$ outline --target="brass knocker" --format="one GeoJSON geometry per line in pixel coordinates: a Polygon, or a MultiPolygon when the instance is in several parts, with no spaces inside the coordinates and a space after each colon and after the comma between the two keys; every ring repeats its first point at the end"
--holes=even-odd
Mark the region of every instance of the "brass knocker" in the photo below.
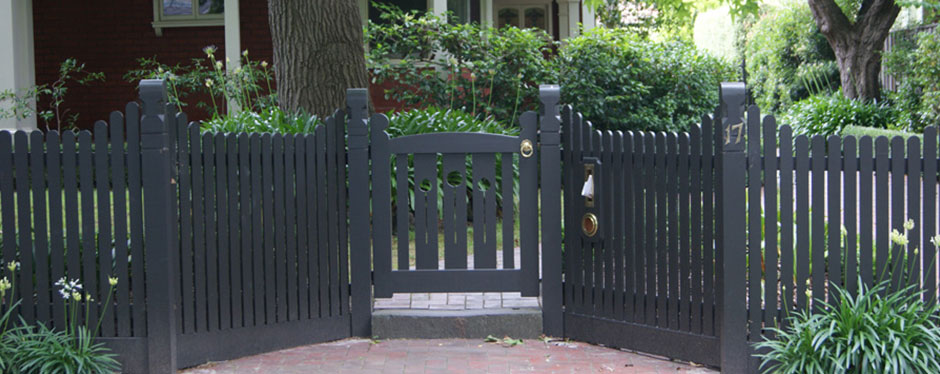
{"type": "Polygon", "coordinates": [[[522,156],[526,158],[531,157],[534,153],[534,148],[533,144],[530,140],[526,139],[521,142],[520,148],[520,152],[522,156]]]}

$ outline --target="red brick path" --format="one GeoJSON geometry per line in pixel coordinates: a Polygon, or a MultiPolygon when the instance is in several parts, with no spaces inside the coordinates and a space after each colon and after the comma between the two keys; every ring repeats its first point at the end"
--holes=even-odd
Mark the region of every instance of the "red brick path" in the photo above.
{"type": "Polygon", "coordinates": [[[524,344],[511,347],[474,340],[396,340],[382,341],[377,344],[361,339],[350,339],[341,341],[300,347],[226,362],[209,364],[179,372],[183,374],[231,374],[264,373],[294,374],[321,373],[337,374],[350,373],[555,373],[627,373],[631,374],[676,373],[719,373],[713,370],[670,361],[654,357],[611,349],[577,342],[544,342],[537,340],[526,340],[524,344]]]}

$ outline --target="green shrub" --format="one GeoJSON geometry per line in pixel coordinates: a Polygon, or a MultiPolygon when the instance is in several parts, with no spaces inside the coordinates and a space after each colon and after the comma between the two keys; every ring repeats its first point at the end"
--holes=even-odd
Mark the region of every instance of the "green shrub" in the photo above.
{"type": "Polygon", "coordinates": [[[783,329],[771,328],[777,338],[756,344],[758,349],[767,349],[765,353],[757,355],[763,359],[762,368],[767,368],[767,373],[776,374],[893,373],[898,374],[935,373],[940,364],[940,320],[936,314],[940,309],[936,303],[924,303],[921,292],[915,292],[914,286],[892,292],[886,292],[886,282],[870,288],[862,286],[857,295],[853,296],[843,288],[836,287],[833,293],[837,301],[834,306],[824,303],[823,311],[817,315],[802,311],[790,317],[787,327],[783,329]]]}
{"type": "Polygon", "coordinates": [[[840,86],[838,67],[832,50],[824,36],[819,32],[808,6],[806,2],[785,2],[780,8],[772,9],[763,15],[750,29],[745,48],[746,65],[748,76],[748,85],[758,106],[767,113],[784,112],[790,104],[815,94],[834,91],[840,86]]]}
{"type": "Polygon", "coordinates": [[[581,36],[567,40],[554,61],[559,70],[558,81],[561,86],[563,102],[571,104],[589,120],[601,128],[627,130],[681,131],[698,121],[701,115],[712,112],[718,104],[718,88],[720,81],[735,80],[734,68],[730,65],[698,51],[690,44],[678,41],[652,42],[623,30],[597,28],[581,36]]]}
{"type": "Polygon", "coordinates": [[[845,98],[841,93],[815,95],[792,105],[781,119],[780,123],[790,125],[796,134],[819,135],[839,134],[843,128],[850,125],[878,128],[888,128],[897,123],[898,113],[895,109],[885,103],[867,102],[845,98]]]}
{"type": "Polygon", "coordinates": [[[312,116],[305,113],[292,114],[285,112],[277,106],[271,106],[252,111],[244,111],[234,114],[226,114],[215,117],[207,121],[202,122],[201,126],[202,130],[221,133],[239,133],[243,132],[252,133],[306,134],[313,133],[315,129],[321,122],[316,116],[312,116]]]}
{"type": "Polygon", "coordinates": [[[922,90],[921,101],[919,107],[920,122],[913,126],[912,130],[921,131],[926,125],[934,125],[940,122],[940,35],[936,32],[924,33],[919,34],[917,41],[918,46],[913,71],[913,80],[917,87],[922,90]]]}
{"type": "Polygon", "coordinates": [[[519,128],[505,128],[490,117],[482,119],[467,113],[457,110],[446,110],[432,106],[426,108],[390,113],[389,127],[387,131],[392,138],[396,137],[427,133],[452,132],[483,132],[516,136],[519,132],[519,128]]]}
{"type": "Polygon", "coordinates": [[[398,101],[410,107],[435,106],[441,108],[458,109],[480,118],[491,116],[504,125],[514,124],[520,113],[526,110],[535,110],[538,106],[538,84],[554,81],[549,61],[545,57],[551,50],[553,43],[545,31],[507,27],[498,29],[472,24],[449,23],[429,12],[404,12],[394,7],[377,4],[383,10],[381,23],[369,22],[364,37],[370,47],[367,53],[367,64],[374,82],[394,81],[400,83],[385,92],[386,98],[398,101]]]}

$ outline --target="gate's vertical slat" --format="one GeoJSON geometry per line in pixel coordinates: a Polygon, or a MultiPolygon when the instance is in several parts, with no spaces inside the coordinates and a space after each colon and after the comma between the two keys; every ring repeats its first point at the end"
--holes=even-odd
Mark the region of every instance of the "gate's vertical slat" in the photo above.
{"type": "Polygon", "coordinates": [[[502,215],[503,269],[513,269],[516,267],[515,263],[514,213],[515,209],[514,198],[515,194],[514,189],[515,180],[513,171],[514,157],[514,153],[501,153],[501,167],[502,171],[501,179],[502,197],[501,201],[502,215]]]}
{"type": "MultiPolygon", "coordinates": [[[[49,305],[50,300],[49,267],[49,248],[46,215],[47,211],[46,202],[46,171],[43,132],[35,131],[30,133],[30,170],[32,193],[32,207],[34,242],[33,257],[35,261],[35,280],[37,309],[36,316],[39,321],[48,322],[50,315],[49,305]]],[[[110,328],[113,336],[113,319],[110,328]]]]}
{"type": "MultiPolygon", "coordinates": [[[[339,238],[338,244],[339,266],[337,289],[340,297],[340,314],[344,315],[349,314],[350,300],[349,248],[347,227],[348,219],[347,214],[348,210],[347,199],[347,179],[346,171],[348,167],[346,157],[346,151],[347,147],[346,140],[347,131],[346,120],[337,121],[335,137],[336,144],[334,150],[337,166],[332,185],[337,188],[337,209],[336,222],[339,238]]],[[[336,118],[346,119],[346,114],[339,110],[335,113],[336,118]]]]}
{"type": "MultiPolygon", "coordinates": [[[[583,313],[589,314],[594,312],[594,308],[596,304],[594,301],[594,289],[595,285],[594,278],[594,265],[595,247],[592,242],[582,237],[581,263],[584,275],[583,278],[583,313]]],[[[594,150],[594,133],[588,121],[582,118],[579,122],[581,129],[582,142],[584,143],[582,157],[596,157],[594,150]]]]}
{"type": "Polygon", "coordinates": [[[340,314],[340,287],[339,282],[340,278],[339,271],[339,223],[335,218],[335,214],[339,210],[338,199],[339,192],[337,182],[334,178],[337,172],[337,144],[336,140],[337,129],[344,121],[344,116],[335,114],[327,121],[326,134],[326,173],[324,180],[327,185],[327,201],[328,207],[326,214],[328,225],[328,233],[329,242],[327,251],[329,255],[328,269],[329,273],[328,281],[330,296],[330,316],[336,316],[340,314]]]}
{"type": "MultiPolygon", "coordinates": [[[[794,214],[793,167],[794,169],[792,130],[789,126],[784,126],[779,129],[780,185],[779,189],[780,193],[780,255],[781,273],[780,277],[782,306],[785,315],[781,317],[788,316],[793,309],[794,285],[795,287],[794,270],[795,263],[793,250],[794,228],[793,212],[794,214]]],[[[781,318],[781,325],[786,324],[787,318],[781,318]]]]}
{"type": "MultiPolygon", "coordinates": [[[[144,322],[145,318],[144,296],[145,292],[144,285],[144,270],[143,261],[132,261],[144,258],[143,233],[143,217],[140,139],[139,113],[140,107],[135,101],[125,105],[125,121],[127,130],[126,139],[127,145],[128,189],[130,224],[130,244],[131,274],[137,275],[130,279],[134,305],[132,309],[132,328],[134,336],[144,336],[145,327],[144,322]]],[[[75,151],[64,150],[66,155],[75,151]]],[[[68,183],[68,173],[65,177],[68,183]]],[[[72,179],[74,182],[74,171],[72,179]]],[[[67,205],[66,210],[70,211],[67,205]]],[[[70,164],[74,166],[74,161],[70,164]]]]}
{"type": "MultiPolygon", "coordinates": [[[[273,270],[276,274],[274,289],[276,304],[276,322],[282,322],[287,321],[287,280],[286,241],[285,188],[285,139],[283,134],[274,134],[272,141],[273,158],[274,206],[274,233],[273,270]]],[[[332,243],[336,243],[336,229],[330,233],[332,243]]],[[[336,197],[335,193],[330,197],[335,201],[336,197]]]]}
{"type": "Polygon", "coordinates": [[[679,331],[690,331],[690,267],[691,257],[689,217],[690,212],[689,185],[690,138],[688,133],[684,132],[679,134],[678,176],[679,232],[679,260],[680,264],[678,273],[680,293],[679,298],[679,331]]]}
{"type": "Polygon", "coordinates": [[[410,266],[410,255],[409,232],[410,225],[409,214],[409,206],[410,208],[408,177],[409,173],[408,164],[408,155],[402,154],[395,155],[396,199],[397,246],[397,261],[399,270],[409,270],[410,266]]]}
{"type": "MultiPolygon", "coordinates": [[[[473,257],[475,269],[496,269],[496,263],[495,238],[490,238],[491,232],[495,237],[495,223],[486,220],[491,209],[489,205],[494,204],[493,212],[495,218],[495,202],[493,198],[495,186],[494,176],[495,158],[493,154],[473,153],[472,158],[473,184],[473,203],[474,253],[473,257]]],[[[437,267],[435,249],[434,253],[428,254],[425,267],[419,265],[419,269],[430,266],[437,267]]],[[[418,175],[422,171],[418,168],[420,155],[415,155],[416,164],[415,177],[416,182],[423,179],[418,175]]],[[[427,171],[436,165],[436,161],[432,157],[428,162],[427,171]]],[[[430,213],[424,219],[431,220],[430,213]]],[[[426,229],[430,234],[431,226],[426,229]]],[[[429,242],[428,247],[432,246],[429,242]]],[[[431,175],[429,179],[435,176],[431,175]]]]}
{"type": "MultiPolygon", "coordinates": [[[[760,115],[753,106],[748,108],[746,120],[747,144],[747,205],[747,220],[748,234],[747,238],[748,268],[747,288],[748,292],[748,325],[751,341],[759,341],[763,318],[761,314],[762,308],[761,270],[764,254],[761,250],[762,246],[761,193],[762,184],[761,141],[760,115]]],[[[735,199],[729,195],[728,199],[735,199]]]]}
{"type": "MultiPolygon", "coordinates": [[[[923,264],[920,260],[920,248],[922,248],[920,241],[920,231],[922,230],[920,214],[922,210],[921,202],[922,198],[920,189],[921,181],[921,161],[920,138],[915,136],[907,138],[907,180],[908,184],[907,195],[907,218],[913,221],[913,227],[909,232],[909,240],[906,269],[909,270],[907,285],[917,285],[919,291],[921,275],[920,275],[923,264]]],[[[924,242],[924,247],[930,243],[924,242]]]]}
{"type": "Polygon", "coordinates": [[[858,288],[858,251],[856,239],[858,234],[857,229],[858,206],[857,193],[857,182],[858,160],[856,156],[857,148],[856,137],[848,136],[843,139],[843,182],[844,196],[843,201],[846,233],[844,250],[845,256],[845,279],[846,289],[854,296],[858,288]]]}
{"type": "MultiPolygon", "coordinates": [[[[415,245],[416,269],[438,269],[437,226],[437,187],[437,154],[415,154],[414,159],[414,166],[415,230],[415,245]]],[[[483,234],[482,228],[476,225],[482,222],[483,210],[474,209],[475,237],[483,234]]],[[[476,262],[481,252],[475,252],[475,264],[479,264],[484,261],[476,262]]],[[[474,160],[474,170],[478,169],[476,154],[474,160]]]]}
{"type": "MultiPolygon", "coordinates": [[[[275,232],[273,196],[273,135],[264,133],[260,139],[260,162],[258,170],[261,175],[261,188],[259,192],[262,202],[262,209],[261,213],[263,228],[263,245],[257,250],[260,255],[259,265],[263,265],[263,274],[260,278],[263,286],[258,289],[259,293],[263,295],[263,301],[259,301],[259,314],[263,315],[262,324],[274,324],[276,320],[276,296],[274,287],[275,267],[273,260],[273,254],[275,250],[275,244],[274,240],[275,232]]],[[[325,235],[320,235],[321,241],[324,240],[325,235]]]]}
{"type": "Polygon", "coordinates": [[[309,210],[306,196],[308,188],[306,173],[306,156],[307,152],[305,139],[304,135],[294,135],[295,148],[296,184],[295,194],[296,210],[296,259],[292,267],[296,268],[297,274],[294,279],[296,289],[293,294],[297,296],[296,318],[303,319],[309,318],[309,299],[307,291],[313,283],[308,280],[309,270],[308,266],[309,246],[309,234],[307,222],[309,210]]]}
{"type": "Polygon", "coordinates": [[[202,145],[199,126],[195,124],[191,124],[188,129],[190,140],[191,157],[192,199],[193,236],[194,290],[194,306],[195,326],[192,332],[207,332],[207,309],[206,250],[205,228],[204,211],[205,211],[203,198],[204,186],[202,151],[202,145]]]}
{"type": "Polygon", "coordinates": [[[668,279],[667,275],[668,263],[668,257],[667,210],[667,188],[666,177],[668,166],[667,164],[666,134],[662,132],[656,132],[656,158],[655,162],[656,172],[656,197],[655,206],[657,219],[654,237],[656,238],[655,257],[657,284],[655,294],[657,313],[657,326],[664,328],[668,327],[668,279]]]}
{"type": "MultiPolygon", "coordinates": [[[[320,187],[318,182],[317,165],[317,146],[315,134],[309,134],[305,136],[305,148],[307,188],[305,192],[307,196],[307,207],[303,208],[308,212],[307,220],[308,245],[309,250],[308,259],[309,282],[307,286],[307,291],[309,299],[309,307],[308,318],[314,319],[319,317],[321,302],[319,291],[320,268],[318,256],[322,248],[319,242],[320,235],[318,199],[320,187]]],[[[254,152],[254,143],[251,148],[254,152]]],[[[257,176],[252,180],[257,181],[257,176]]]]}
{"type": "Polygon", "coordinates": [[[828,286],[827,298],[830,303],[835,303],[835,286],[842,286],[842,250],[841,239],[841,204],[842,190],[841,185],[842,161],[841,138],[836,135],[831,135],[828,139],[828,184],[828,191],[826,195],[827,203],[828,229],[828,272],[827,276],[828,286]]]}
{"type": "Polygon", "coordinates": [[[205,229],[206,237],[206,270],[208,301],[208,316],[209,330],[214,331],[220,329],[219,273],[218,269],[219,265],[218,235],[217,224],[222,220],[218,215],[217,203],[216,174],[219,170],[216,160],[215,137],[209,132],[202,134],[205,187],[205,219],[206,225],[205,229]]]}
{"type": "Polygon", "coordinates": [[[218,246],[217,251],[219,299],[220,307],[220,322],[222,330],[229,329],[233,326],[232,319],[232,304],[230,260],[232,251],[229,235],[230,213],[228,208],[230,200],[228,192],[227,164],[226,157],[232,150],[227,148],[227,142],[226,135],[220,133],[215,135],[215,156],[216,160],[215,171],[217,195],[217,205],[216,203],[218,246]]]}
{"type": "Polygon", "coordinates": [[[670,132],[667,136],[667,143],[666,168],[667,178],[666,182],[667,204],[668,214],[667,212],[668,227],[664,227],[668,239],[667,243],[668,253],[668,277],[669,289],[667,310],[668,314],[668,326],[674,330],[679,328],[678,314],[679,272],[679,245],[678,241],[680,236],[678,230],[679,219],[678,214],[678,206],[677,153],[678,141],[676,133],[670,132]]]}
{"type": "MultiPolygon", "coordinates": [[[[908,219],[905,215],[904,193],[905,161],[905,144],[903,138],[899,136],[896,136],[891,139],[891,171],[890,175],[891,191],[891,198],[890,202],[891,206],[892,228],[897,230],[904,234],[903,224],[908,219]]],[[[891,272],[892,290],[897,290],[901,289],[902,275],[904,272],[904,264],[902,253],[907,249],[902,246],[893,244],[889,247],[891,252],[891,264],[889,264],[889,271],[891,272]]]]}
{"type": "MultiPolygon", "coordinates": [[[[183,120],[179,125],[177,147],[179,164],[178,181],[180,205],[179,220],[179,228],[180,242],[179,246],[181,301],[182,315],[180,333],[195,333],[194,261],[193,252],[194,239],[193,234],[193,219],[192,180],[190,154],[191,147],[188,141],[191,134],[183,120]]],[[[123,187],[119,190],[115,184],[115,229],[116,244],[121,241],[122,234],[118,232],[117,223],[125,220],[120,215],[124,209],[118,209],[117,203],[119,195],[123,195],[123,187]]],[[[112,122],[112,149],[121,149],[121,143],[113,138],[120,135],[114,132],[115,127],[112,122]]],[[[117,168],[115,167],[115,183],[120,179],[117,175],[117,168]]]]}
{"type": "Polygon", "coordinates": [[[859,251],[860,255],[859,264],[862,284],[868,286],[872,285],[873,279],[874,254],[873,249],[873,218],[874,206],[872,177],[874,168],[874,159],[872,138],[868,136],[863,136],[859,140],[859,199],[861,205],[859,211],[859,251]]]}
{"type": "MultiPolygon", "coordinates": [[[[28,133],[23,131],[15,131],[13,145],[15,149],[14,153],[16,198],[18,221],[14,230],[10,232],[17,236],[18,242],[9,248],[14,250],[18,247],[23,249],[33,248],[31,235],[32,227],[30,213],[30,193],[28,179],[29,174],[28,133]]],[[[19,261],[21,267],[17,270],[19,275],[20,315],[30,324],[35,322],[33,290],[32,257],[20,249],[18,259],[14,251],[5,262],[19,261]],[[27,294],[31,297],[23,297],[27,294]]],[[[91,188],[90,174],[91,154],[89,142],[89,135],[85,132],[84,153],[83,160],[87,158],[87,167],[80,168],[87,174],[88,183],[83,183],[83,190],[91,188]]],[[[88,243],[94,243],[93,226],[90,230],[83,230],[84,238],[88,243]]],[[[90,189],[87,193],[89,202],[85,203],[83,195],[83,208],[91,206],[90,189]]],[[[94,225],[94,219],[90,217],[82,223],[94,225]]],[[[85,255],[85,262],[87,266],[90,257],[93,262],[94,257],[85,255]]],[[[89,290],[95,290],[89,286],[86,277],[85,287],[89,290]]],[[[90,244],[84,248],[91,248],[90,244]]],[[[91,282],[92,287],[95,282],[91,282]]]]}
{"type": "Polygon", "coordinates": [[[320,302],[320,318],[331,316],[331,297],[330,288],[331,262],[331,248],[328,235],[329,227],[328,213],[329,215],[327,172],[327,126],[333,120],[328,118],[326,125],[317,127],[315,131],[316,136],[318,189],[318,206],[319,268],[320,302]]]}
{"type": "Polygon", "coordinates": [[[613,239],[615,235],[613,223],[614,217],[612,209],[616,200],[612,193],[613,175],[612,170],[613,160],[612,162],[613,135],[611,131],[607,130],[602,132],[602,143],[601,170],[602,176],[600,185],[595,186],[600,189],[600,196],[604,201],[599,201],[602,221],[598,223],[602,225],[603,241],[600,243],[603,249],[602,256],[603,267],[602,296],[603,313],[601,315],[609,318],[613,317],[614,310],[613,305],[613,276],[614,270],[613,259],[614,243],[613,239]]]}
{"type": "Polygon", "coordinates": [[[298,311],[297,288],[297,244],[296,239],[298,234],[295,226],[296,222],[296,211],[297,203],[295,194],[296,178],[294,158],[295,152],[295,137],[291,135],[284,135],[284,187],[285,213],[285,224],[282,228],[286,236],[285,247],[286,254],[281,260],[285,267],[286,280],[284,297],[286,304],[285,317],[291,321],[296,320],[298,311]]]}
{"type": "Polygon", "coordinates": [[[719,118],[712,119],[707,116],[703,118],[701,133],[702,137],[702,197],[703,201],[702,214],[703,225],[702,229],[703,237],[702,241],[703,291],[704,295],[703,314],[703,326],[702,334],[713,335],[718,334],[715,325],[715,305],[716,295],[714,289],[714,270],[715,264],[713,256],[715,249],[714,198],[714,178],[715,154],[714,133],[716,129],[715,123],[719,118]]]}
{"type": "MultiPolygon", "coordinates": [[[[388,126],[388,118],[383,115],[374,115],[370,120],[370,155],[372,167],[371,181],[373,194],[372,212],[374,269],[376,276],[374,283],[375,297],[388,297],[392,294],[387,291],[390,287],[387,281],[381,281],[380,275],[389,273],[392,269],[391,247],[392,229],[392,222],[391,201],[392,197],[391,186],[391,163],[388,145],[389,137],[385,130],[388,126]]],[[[462,180],[460,186],[465,195],[466,188],[462,180]]],[[[461,166],[464,163],[460,159],[461,166]]]]}
{"type": "Polygon", "coordinates": [[[636,305],[638,292],[636,276],[637,261],[638,235],[635,223],[637,211],[635,204],[638,191],[634,188],[635,180],[638,176],[634,166],[636,154],[635,146],[635,132],[628,131],[624,134],[623,143],[623,166],[620,170],[624,183],[624,209],[623,214],[625,227],[623,231],[622,244],[625,257],[623,271],[625,286],[624,292],[625,312],[625,320],[629,322],[636,322],[636,305]]]}
{"type": "Polygon", "coordinates": [[[562,152],[563,188],[563,228],[564,232],[563,237],[564,252],[563,269],[563,304],[568,308],[572,308],[574,304],[573,291],[573,257],[572,252],[574,251],[573,228],[575,224],[573,212],[575,204],[574,189],[575,189],[574,174],[575,164],[573,160],[573,155],[576,151],[572,141],[572,134],[574,130],[571,125],[571,105],[563,105],[560,112],[561,124],[560,129],[562,152]]]}
{"type": "MultiPolygon", "coordinates": [[[[489,182],[489,186],[484,194],[485,198],[484,210],[485,230],[484,255],[486,259],[487,268],[497,268],[497,258],[496,251],[497,247],[496,234],[496,208],[497,204],[496,193],[498,187],[496,181],[496,173],[495,154],[488,154],[486,158],[491,161],[487,161],[486,172],[489,182]],[[488,262],[492,262],[491,267],[488,262]]],[[[436,202],[437,194],[436,188],[437,182],[433,187],[433,204],[430,205],[429,217],[432,219],[427,222],[433,223],[433,226],[429,226],[429,242],[433,238],[435,254],[437,251],[437,206],[436,202]]]]}
{"type": "Polygon", "coordinates": [[[242,300],[241,307],[243,311],[243,322],[246,327],[255,326],[254,301],[254,279],[252,275],[253,253],[257,251],[252,244],[252,234],[256,235],[260,226],[252,225],[252,218],[257,216],[258,212],[252,209],[252,196],[257,195],[251,190],[252,176],[250,169],[251,159],[251,139],[249,134],[243,133],[238,135],[238,147],[239,205],[241,244],[241,266],[242,300]]]}
{"type": "MultiPolygon", "coordinates": [[[[523,296],[539,296],[539,290],[539,184],[539,177],[540,159],[539,148],[533,144],[532,156],[525,158],[520,156],[520,239],[520,255],[521,281],[519,287],[523,296]]],[[[527,111],[520,116],[520,138],[534,141],[538,140],[539,123],[538,116],[535,112],[527,111]]],[[[488,239],[495,248],[495,219],[492,225],[488,222],[490,229],[486,235],[493,235],[492,239],[488,239]]],[[[553,126],[548,118],[544,118],[541,123],[546,134],[551,131],[553,126]]],[[[487,217],[495,217],[495,197],[490,197],[489,204],[493,205],[492,210],[488,210],[487,217]]],[[[553,271],[549,260],[546,264],[546,273],[550,275],[553,271]]],[[[546,326],[551,325],[553,321],[545,320],[546,326]]],[[[552,245],[546,245],[546,254],[550,249],[552,245]]],[[[548,171],[549,166],[545,166],[543,170],[548,171]]],[[[549,303],[544,307],[551,308],[549,303]]],[[[553,209],[546,205],[547,210],[553,209]]],[[[493,196],[493,189],[489,192],[493,196]]],[[[550,112],[551,108],[545,108],[550,112]]]]}
{"type": "Polygon", "coordinates": [[[624,320],[625,257],[624,252],[626,241],[625,234],[626,230],[624,210],[627,196],[624,183],[626,176],[623,172],[624,144],[624,137],[622,131],[616,131],[613,136],[612,163],[610,167],[613,183],[613,190],[609,197],[614,201],[612,218],[613,222],[613,229],[609,231],[614,237],[613,248],[614,256],[613,267],[614,295],[613,299],[614,307],[614,318],[618,320],[624,320]]]}
{"type": "MultiPolygon", "coordinates": [[[[691,317],[690,332],[699,334],[703,333],[703,310],[702,265],[703,243],[702,239],[703,227],[702,210],[703,206],[702,183],[703,160],[701,156],[702,148],[702,124],[691,125],[690,134],[690,190],[691,194],[690,201],[690,208],[691,218],[690,223],[691,241],[691,273],[690,277],[691,287],[691,317]]],[[[706,116],[701,119],[703,124],[710,119],[706,116]]]]}
{"type": "Polygon", "coordinates": [[[645,174],[644,172],[646,207],[644,213],[645,220],[644,224],[645,232],[645,239],[643,248],[645,253],[644,260],[644,268],[646,287],[644,298],[645,302],[645,324],[650,325],[656,325],[656,253],[656,203],[655,199],[657,187],[656,182],[656,168],[655,161],[656,153],[655,140],[656,132],[647,132],[645,138],[644,143],[645,174]]]}
{"type": "Polygon", "coordinates": [[[880,282],[885,280],[887,265],[888,253],[893,250],[888,247],[890,242],[888,233],[891,226],[889,220],[889,186],[888,182],[889,162],[889,140],[885,137],[879,136],[875,141],[875,162],[876,174],[875,179],[876,193],[875,221],[876,240],[873,250],[876,254],[876,263],[873,281],[880,282]]]}
{"type": "Polygon", "coordinates": [[[233,328],[241,328],[243,323],[242,306],[241,247],[240,222],[242,213],[239,208],[240,190],[238,175],[239,152],[238,148],[242,147],[238,142],[237,134],[227,134],[226,139],[226,161],[228,193],[226,203],[228,207],[229,255],[228,261],[229,267],[229,281],[231,289],[231,323],[233,328]]]}
{"type": "MultiPolygon", "coordinates": [[[[605,315],[604,306],[605,285],[604,284],[604,242],[600,240],[595,240],[591,242],[592,252],[591,270],[592,276],[592,302],[594,314],[602,316],[605,315]]],[[[602,174],[607,165],[601,165],[600,170],[595,170],[594,183],[595,193],[594,197],[595,209],[598,213],[601,221],[608,219],[604,215],[606,200],[598,201],[598,198],[607,199],[603,194],[603,186],[607,178],[602,174]]],[[[603,141],[602,132],[595,129],[591,123],[587,122],[591,136],[592,148],[592,156],[598,160],[603,160],[603,150],[605,146],[603,141]]],[[[603,229],[603,223],[599,222],[599,231],[601,236],[607,235],[603,229]]]]}
{"type": "MultiPolygon", "coordinates": [[[[825,191],[826,145],[825,138],[820,135],[814,135],[811,140],[811,166],[812,170],[811,181],[811,247],[812,253],[809,259],[812,264],[812,284],[813,300],[825,301],[825,264],[826,259],[824,250],[826,244],[824,230],[815,228],[823,228],[825,223],[825,191]]],[[[819,302],[813,301],[813,311],[822,310],[819,302]]]]}
{"type": "Polygon", "coordinates": [[[924,198],[923,205],[923,255],[925,272],[923,279],[923,283],[925,290],[925,300],[936,303],[937,297],[937,250],[936,246],[940,246],[940,242],[930,243],[937,231],[937,168],[938,156],[937,152],[938,140],[937,127],[931,126],[925,129],[924,133],[923,162],[923,194],[924,198]]]}
{"type": "MultiPolygon", "coordinates": [[[[443,203],[445,246],[445,269],[467,269],[466,210],[466,193],[468,188],[466,174],[466,154],[444,154],[443,159],[443,164],[445,179],[443,183],[443,203]],[[451,181],[449,175],[456,171],[459,175],[459,181],[451,181]],[[450,182],[460,182],[454,185],[450,182]]],[[[403,227],[407,230],[407,219],[403,227]]],[[[510,207],[510,221],[512,212],[510,207]]],[[[504,215],[506,209],[504,204],[504,215]]],[[[506,195],[504,191],[504,200],[506,195]]],[[[407,240],[405,244],[407,249],[407,240]]],[[[504,233],[504,241],[506,237],[504,233]]]]}
{"type": "MultiPolygon", "coordinates": [[[[16,217],[14,187],[13,155],[14,151],[12,133],[7,131],[0,131],[0,206],[4,207],[0,213],[0,219],[2,219],[2,231],[8,233],[2,239],[2,260],[6,263],[15,260],[17,237],[16,239],[17,226],[15,221],[16,217]]],[[[69,168],[68,159],[74,160],[74,139],[71,132],[66,133],[70,135],[65,136],[64,143],[66,161],[65,165],[66,189],[70,181],[73,186],[75,178],[68,179],[70,169],[74,173],[74,162],[69,168]],[[72,153],[68,152],[71,138],[72,153]]],[[[70,241],[74,238],[70,230],[68,237],[70,241]]],[[[74,228],[74,225],[67,225],[68,228],[74,228]]],[[[78,245],[70,246],[75,249],[78,245]]],[[[66,196],[71,195],[66,192],[66,196]]],[[[4,271],[0,267],[0,272],[4,271]]]]}
{"type": "MultiPolygon", "coordinates": [[[[79,186],[81,193],[80,199],[81,203],[81,224],[82,244],[81,249],[83,270],[82,275],[84,291],[93,295],[97,289],[96,270],[96,262],[97,258],[94,206],[94,187],[92,161],[91,133],[83,130],[79,135],[79,186]]],[[[97,308],[91,306],[85,318],[90,321],[98,321],[97,308]]],[[[31,310],[31,305],[27,305],[24,298],[23,309],[31,310]]],[[[30,290],[29,294],[24,292],[20,295],[32,294],[30,290]]],[[[32,321],[27,317],[28,323],[32,321]]],[[[25,138],[24,142],[18,142],[25,145],[25,138]]],[[[31,298],[27,298],[31,304],[31,298]]]]}
{"type": "MultiPolygon", "coordinates": [[[[113,273],[112,265],[111,236],[111,195],[109,155],[108,146],[108,124],[99,120],[95,125],[94,141],[95,145],[95,184],[97,195],[97,201],[98,227],[97,236],[99,289],[96,296],[94,288],[88,289],[94,299],[99,301],[98,305],[103,305],[109,286],[108,279],[113,273]]],[[[113,308],[102,307],[102,312],[101,336],[114,336],[114,319],[113,308]]]]}
{"type": "MultiPolygon", "coordinates": [[[[572,243],[578,243],[571,246],[570,261],[566,270],[566,283],[571,283],[573,312],[580,312],[584,310],[583,288],[584,284],[584,270],[583,266],[584,242],[579,232],[581,213],[583,213],[583,198],[572,190],[571,197],[572,204],[567,206],[573,208],[571,226],[566,226],[567,231],[570,227],[569,235],[572,243]]],[[[572,186],[580,186],[583,182],[583,172],[582,155],[585,143],[583,139],[580,113],[572,113],[571,118],[571,124],[568,128],[571,133],[570,141],[572,150],[570,156],[572,170],[570,172],[572,186]]]]}
{"type": "MultiPolygon", "coordinates": [[[[49,212],[49,228],[51,271],[50,278],[53,283],[65,276],[63,221],[62,197],[63,198],[60,136],[57,131],[49,131],[47,134],[46,145],[48,180],[49,212]]],[[[130,336],[130,318],[129,303],[126,291],[128,284],[126,262],[125,260],[123,271],[120,275],[120,282],[118,286],[119,314],[122,323],[119,330],[120,336],[130,336]]],[[[53,286],[52,293],[52,306],[54,327],[61,328],[66,326],[64,305],[58,297],[57,289],[53,286]]],[[[126,210],[121,210],[124,215],[123,228],[126,234],[126,210]]],[[[122,203],[124,198],[123,178],[120,185],[122,203]]],[[[123,245],[126,260],[127,242],[126,240],[118,246],[123,245]]],[[[9,154],[8,150],[0,146],[0,153],[9,154]]],[[[121,160],[123,160],[123,152],[121,152],[121,160]]],[[[0,161],[0,168],[4,167],[0,161]]]]}
{"type": "Polygon", "coordinates": [[[796,296],[798,308],[804,310],[808,307],[807,298],[804,296],[809,282],[809,237],[810,233],[809,227],[809,141],[805,135],[799,135],[795,140],[796,168],[796,227],[797,231],[796,242],[796,266],[797,274],[796,283],[797,291],[796,296]]]}
{"type": "Polygon", "coordinates": [[[777,145],[776,140],[777,125],[774,116],[766,116],[762,122],[763,136],[764,173],[763,178],[764,195],[763,202],[764,206],[765,258],[765,284],[764,301],[765,305],[764,322],[765,327],[775,326],[778,315],[778,292],[777,288],[778,280],[778,271],[777,214],[777,145]]]}

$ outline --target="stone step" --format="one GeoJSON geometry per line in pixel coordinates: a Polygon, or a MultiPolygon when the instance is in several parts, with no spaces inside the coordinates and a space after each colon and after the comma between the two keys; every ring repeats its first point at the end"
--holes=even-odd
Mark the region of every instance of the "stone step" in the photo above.
{"type": "Polygon", "coordinates": [[[389,309],[377,310],[373,313],[373,334],[380,339],[400,339],[405,338],[424,339],[464,338],[471,339],[483,339],[490,335],[501,338],[505,336],[529,339],[538,338],[542,333],[542,319],[541,308],[509,308],[446,310],[389,309]]]}

